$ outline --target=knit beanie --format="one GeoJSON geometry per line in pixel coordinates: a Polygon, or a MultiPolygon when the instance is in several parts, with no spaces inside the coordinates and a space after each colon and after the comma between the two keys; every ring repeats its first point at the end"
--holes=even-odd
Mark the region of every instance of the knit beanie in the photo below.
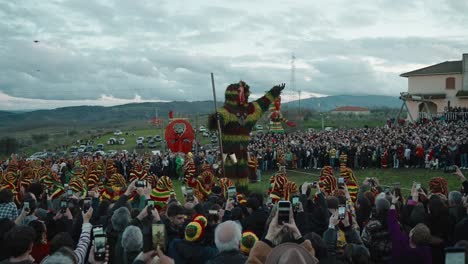
{"type": "Polygon", "coordinates": [[[185,231],[185,240],[191,242],[196,242],[202,240],[204,235],[205,229],[204,223],[203,223],[199,221],[192,221],[186,226],[185,231]]]}
{"type": "Polygon", "coordinates": [[[240,246],[240,250],[246,255],[249,255],[250,251],[258,240],[259,240],[257,236],[253,232],[249,231],[246,231],[242,234],[240,246]]]}

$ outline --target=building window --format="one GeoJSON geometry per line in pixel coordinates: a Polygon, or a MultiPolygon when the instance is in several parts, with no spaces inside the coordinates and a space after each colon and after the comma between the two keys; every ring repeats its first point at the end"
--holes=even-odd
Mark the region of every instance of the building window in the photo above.
{"type": "Polygon", "coordinates": [[[455,78],[453,77],[448,77],[450,78],[446,78],[446,89],[455,89],[455,78]]]}

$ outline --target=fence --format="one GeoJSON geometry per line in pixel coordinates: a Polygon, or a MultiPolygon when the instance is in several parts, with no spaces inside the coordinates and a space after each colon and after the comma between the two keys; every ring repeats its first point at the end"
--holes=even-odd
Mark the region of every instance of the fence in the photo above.
{"type": "Polygon", "coordinates": [[[423,118],[431,120],[436,119],[442,119],[442,118],[449,121],[460,120],[468,120],[468,112],[439,112],[435,113],[419,112],[418,117],[418,119],[423,119],[423,118]]]}

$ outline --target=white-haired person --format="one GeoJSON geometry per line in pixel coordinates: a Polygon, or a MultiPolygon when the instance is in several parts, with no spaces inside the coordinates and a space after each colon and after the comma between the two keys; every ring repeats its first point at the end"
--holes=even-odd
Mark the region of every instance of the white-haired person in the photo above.
{"type": "Polygon", "coordinates": [[[240,250],[240,245],[242,234],[241,226],[237,223],[233,221],[227,221],[218,225],[215,230],[215,243],[217,248],[219,252],[218,255],[209,261],[208,264],[229,264],[246,263],[247,258],[240,250]]]}

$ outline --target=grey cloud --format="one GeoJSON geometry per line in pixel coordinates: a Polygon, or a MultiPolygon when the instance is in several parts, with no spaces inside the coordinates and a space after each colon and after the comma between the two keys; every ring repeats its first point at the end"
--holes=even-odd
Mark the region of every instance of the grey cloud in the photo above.
{"type": "Polygon", "coordinates": [[[428,4],[420,1],[361,1],[351,6],[344,1],[323,2],[317,1],[247,1],[225,2],[200,1],[183,3],[168,1],[100,0],[92,3],[78,0],[37,2],[33,6],[26,0],[0,2],[0,34],[4,37],[0,45],[0,91],[19,97],[51,99],[97,99],[103,94],[130,99],[137,94],[146,99],[179,100],[190,99],[211,99],[210,71],[215,73],[218,97],[221,98],[226,85],[244,79],[252,88],[254,93],[261,93],[277,83],[290,81],[289,59],[292,53],[296,53],[298,65],[304,64],[296,69],[296,88],[304,91],[328,94],[384,94],[395,95],[405,87],[405,80],[395,72],[386,72],[371,64],[366,58],[376,58],[382,67],[415,64],[429,64],[462,57],[467,39],[463,34],[445,38],[412,36],[402,37],[387,36],[376,38],[372,36],[346,39],[339,36],[344,32],[359,33],[359,29],[378,26],[388,18],[411,15],[412,11],[424,5],[428,21],[446,23],[452,14],[458,23],[464,20],[463,12],[468,10],[466,5],[458,1],[438,7],[441,1],[432,1],[428,4]],[[33,39],[40,39],[40,43],[34,44],[33,39]],[[285,66],[274,67],[269,64],[285,66]]]}

